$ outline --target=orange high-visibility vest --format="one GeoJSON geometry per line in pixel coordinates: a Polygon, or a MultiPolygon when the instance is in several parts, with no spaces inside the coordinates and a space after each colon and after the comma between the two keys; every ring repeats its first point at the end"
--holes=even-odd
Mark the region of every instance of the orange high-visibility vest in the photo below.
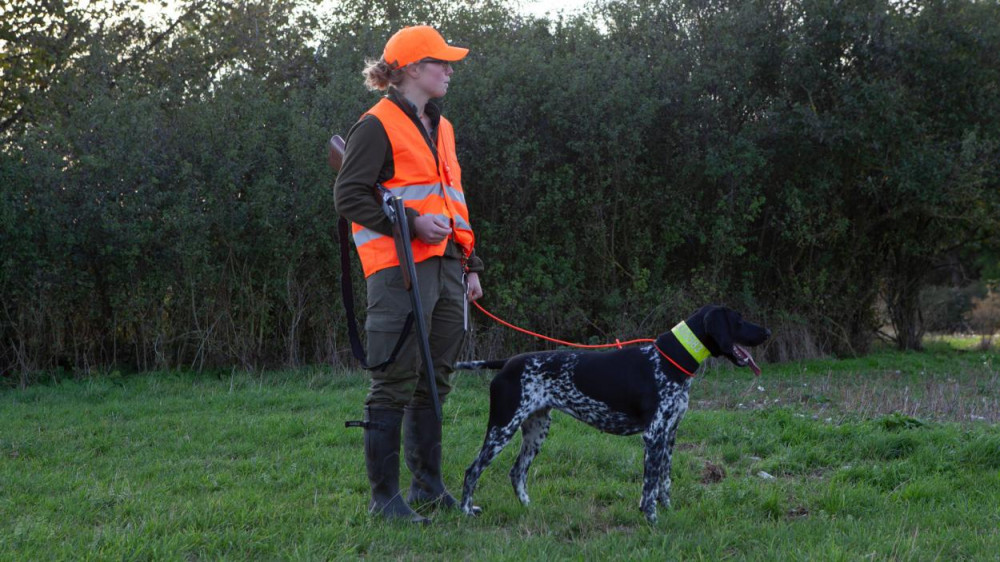
{"type": "MultiPolygon", "coordinates": [[[[437,131],[437,161],[417,125],[391,100],[383,98],[365,114],[377,117],[385,129],[392,148],[395,175],[381,184],[394,195],[402,198],[406,207],[414,209],[422,215],[436,215],[452,226],[452,237],[462,250],[466,258],[470,255],[474,246],[474,237],[461,184],[461,172],[455,152],[454,132],[451,123],[441,116],[437,131]]],[[[393,238],[354,223],[353,235],[366,277],[385,268],[398,266],[399,262],[393,238]]],[[[435,245],[427,244],[414,237],[411,242],[415,264],[444,253],[449,239],[435,245]]]]}

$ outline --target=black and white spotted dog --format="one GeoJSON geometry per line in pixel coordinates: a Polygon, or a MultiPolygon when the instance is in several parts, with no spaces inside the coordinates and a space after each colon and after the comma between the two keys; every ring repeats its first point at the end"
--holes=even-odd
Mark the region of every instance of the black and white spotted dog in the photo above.
{"type": "Polygon", "coordinates": [[[550,423],[550,411],[554,408],[607,433],[622,435],[642,433],[645,446],[644,475],[640,508],[650,522],[656,521],[656,502],[669,508],[670,498],[672,451],[679,422],[687,410],[692,375],[706,356],[724,356],[738,366],[748,366],[758,375],[760,370],[744,346],[758,346],[770,337],[769,330],[746,321],[736,311],[718,306],[705,306],[670,331],[661,335],[651,344],[607,352],[563,351],[527,353],[501,361],[477,361],[457,364],[458,369],[500,368],[490,385],[490,409],[485,441],[479,454],[466,471],[461,506],[465,513],[472,514],[472,498],[479,476],[521,427],[522,446],[510,474],[515,493],[523,504],[530,503],[525,484],[529,467],[547,435],[550,423]]]}

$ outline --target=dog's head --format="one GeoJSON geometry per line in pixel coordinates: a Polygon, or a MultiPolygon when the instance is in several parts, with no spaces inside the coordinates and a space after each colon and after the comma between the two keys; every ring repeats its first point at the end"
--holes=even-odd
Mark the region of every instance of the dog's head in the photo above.
{"type": "Polygon", "coordinates": [[[702,342],[713,356],[723,356],[739,367],[749,366],[756,376],[760,374],[760,369],[746,348],[763,344],[771,335],[770,330],[745,320],[737,311],[722,306],[711,305],[701,308],[687,323],[697,326],[700,315],[702,342]]]}

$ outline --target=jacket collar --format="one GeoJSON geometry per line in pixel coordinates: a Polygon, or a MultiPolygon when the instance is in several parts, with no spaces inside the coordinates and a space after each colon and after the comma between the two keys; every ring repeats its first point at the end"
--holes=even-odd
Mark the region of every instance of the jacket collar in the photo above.
{"type": "MultiPolygon", "coordinates": [[[[411,102],[396,88],[390,87],[386,97],[395,103],[413,120],[418,120],[418,108],[411,102]]],[[[441,109],[435,100],[429,100],[425,107],[424,111],[431,121],[432,130],[436,131],[441,117],[441,109]]]]}

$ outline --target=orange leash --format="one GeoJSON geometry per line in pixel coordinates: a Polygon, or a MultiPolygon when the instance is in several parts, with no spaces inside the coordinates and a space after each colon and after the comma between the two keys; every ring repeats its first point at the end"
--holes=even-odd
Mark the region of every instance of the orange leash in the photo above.
{"type": "Polygon", "coordinates": [[[477,300],[472,303],[484,314],[490,318],[503,325],[516,331],[555,343],[571,347],[587,349],[599,349],[615,347],[621,348],[626,345],[655,342],[655,340],[646,338],[629,340],[622,342],[616,339],[615,343],[603,344],[594,344],[592,345],[569,342],[550,337],[519,327],[500,318],[483,308],[477,300]]]}
{"type": "Polygon", "coordinates": [[[580,344],[557,339],[528,330],[515,325],[502,319],[490,312],[480,305],[478,301],[472,301],[475,306],[484,314],[500,324],[519,332],[541,339],[558,344],[576,348],[591,349],[598,349],[616,347],[620,349],[626,345],[641,343],[651,343],[661,355],[682,372],[690,377],[694,377],[694,373],[686,369],[673,359],[657,346],[654,339],[644,338],[634,339],[623,342],[617,339],[615,343],[605,344],[580,344]]]}

